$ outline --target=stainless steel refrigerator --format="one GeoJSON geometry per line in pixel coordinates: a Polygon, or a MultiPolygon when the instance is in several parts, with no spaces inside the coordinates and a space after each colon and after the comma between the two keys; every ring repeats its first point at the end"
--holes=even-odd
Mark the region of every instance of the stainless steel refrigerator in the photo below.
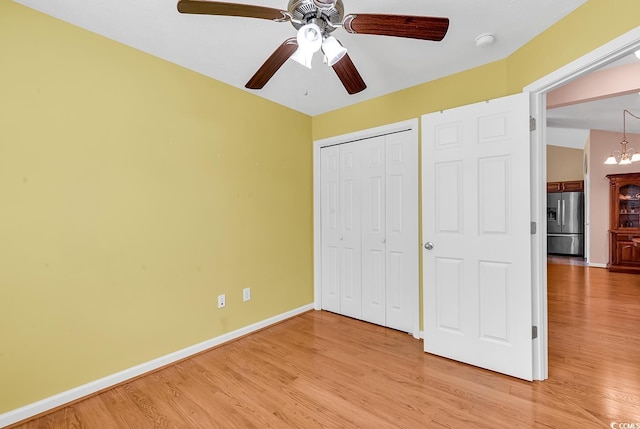
{"type": "Polygon", "coordinates": [[[582,256],[584,255],[584,192],[563,192],[559,193],[547,193],[547,251],[551,254],[560,254],[582,256]]]}

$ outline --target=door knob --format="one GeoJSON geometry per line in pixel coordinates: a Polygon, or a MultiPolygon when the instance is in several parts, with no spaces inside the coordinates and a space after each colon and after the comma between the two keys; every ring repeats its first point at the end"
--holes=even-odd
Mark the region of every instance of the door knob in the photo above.
{"type": "Polygon", "coordinates": [[[426,250],[432,250],[434,247],[433,243],[431,242],[426,242],[424,246],[426,250]]]}
{"type": "Polygon", "coordinates": [[[341,242],[343,240],[343,236],[340,236],[339,239],[341,242]]]}
{"type": "Polygon", "coordinates": [[[383,238],[381,241],[383,244],[386,243],[386,239],[383,238]]]}

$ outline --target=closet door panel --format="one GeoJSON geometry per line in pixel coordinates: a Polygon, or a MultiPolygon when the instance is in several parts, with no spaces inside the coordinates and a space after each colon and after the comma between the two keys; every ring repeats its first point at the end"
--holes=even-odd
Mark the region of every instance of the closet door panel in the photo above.
{"type": "Polygon", "coordinates": [[[386,186],[386,226],[385,230],[386,240],[385,256],[386,312],[386,326],[408,332],[412,331],[415,318],[415,303],[418,299],[418,251],[419,247],[417,203],[418,199],[417,179],[418,171],[418,158],[417,147],[410,141],[411,133],[405,132],[386,136],[385,176],[386,186]]]}
{"type": "Polygon", "coordinates": [[[322,247],[321,263],[322,309],[340,313],[340,244],[339,207],[340,201],[339,188],[340,184],[339,180],[340,166],[339,147],[329,147],[321,149],[321,233],[322,247]]]}
{"type": "Polygon", "coordinates": [[[386,213],[385,164],[385,137],[376,137],[360,142],[361,150],[362,204],[362,319],[376,324],[385,325],[386,315],[385,268],[385,238],[386,213]]]}
{"type": "Polygon", "coordinates": [[[360,153],[360,145],[356,142],[339,145],[340,171],[339,177],[340,189],[339,229],[340,271],[340,313],[355,318],[361,318],[362,310],[361,275],[361,202],[360,153]]]}

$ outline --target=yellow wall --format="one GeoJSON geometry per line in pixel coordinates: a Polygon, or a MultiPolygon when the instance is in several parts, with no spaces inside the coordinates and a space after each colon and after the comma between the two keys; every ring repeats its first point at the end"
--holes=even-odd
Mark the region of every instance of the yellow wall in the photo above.
{"type": "Polygon", "coordinates": [[[0,3],[0,414],[99,378],[312,302],[312,173],[311,118],[10,2],[0,3]],[[216,295],[227,293],[227,309],[216,309],[216,295]],[[252,287],[252,300],[242,304],[243,287],[252,287]]]}
{"type": "Polygon", "coordinates": [[[547,145],[547,182],[584,180],[584,151],[581,149],[577,149],[557,146],[547,145]]]}

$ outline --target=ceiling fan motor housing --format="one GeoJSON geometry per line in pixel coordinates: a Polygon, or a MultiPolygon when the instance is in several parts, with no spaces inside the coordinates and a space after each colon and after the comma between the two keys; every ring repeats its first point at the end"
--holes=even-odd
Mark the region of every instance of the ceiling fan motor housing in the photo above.
{"type": "Polygon", "coordinates": [[[325,35],[335,30],[335,28],[341,24],[344,14],[344,9],[342,0],[290,0],[288,6],[288,11],[292,18],[292,25],[298,30],[303,26],[309,23],[314,23],[319,26],[325,35]]]}

